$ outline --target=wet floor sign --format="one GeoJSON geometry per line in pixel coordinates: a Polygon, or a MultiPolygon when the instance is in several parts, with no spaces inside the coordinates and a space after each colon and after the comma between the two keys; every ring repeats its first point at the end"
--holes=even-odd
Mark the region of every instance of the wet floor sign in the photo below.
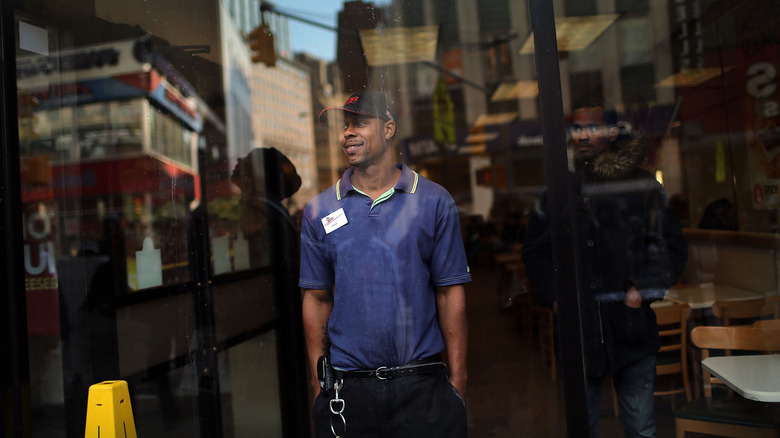
{"type": "Polygon", "coordinates": [[[96,384],[90,386],[88,397],[88,405],[85,434],[85,438],[137,438],[129,394],[127,381],[107,381],[96,384]]]}

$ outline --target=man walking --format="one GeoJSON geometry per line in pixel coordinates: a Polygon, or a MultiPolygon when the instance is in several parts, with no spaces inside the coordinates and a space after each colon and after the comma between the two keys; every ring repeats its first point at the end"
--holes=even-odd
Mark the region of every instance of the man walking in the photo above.
{"type": "Polygon", "coordinates": [[[300,287],[304,289],[303,320],[315,394],[319,393],[312,407],[316,436],[381,437],[466,437],[465,389],[467,380],[466,359],[467,333],[464,283],[471,280],[461,236],[458,212],[448,191],[393,160],[391,144],[397,128],[392,105],[384,93],[365,91],[353,94],[341,107],[326,108],[320,115],[320,121],[339,111],[343,116],[341,146],[350,167],[336,184],[313,199],[305,208],[302,222],[300,287]]]}
{"type": "MultiPolygon", "coordinates": [[[[620,418],[627,437],[655,437],[656,429],[654,412],[655,356],[660,344],[655,316],[649,303],[663,298],[665,291],[675,283],[685,266],[687,258],[687,245],[677,218],[661,186],[648,171],[641,168],[646,153],[644,140],[620,132],[615,111],[606,102],[586,102],[576,107],[572,114],[571,144],[576,159],[572,187],[572,236],[577,268],[577,283],[580,296],[583,346],[585,358],[591,438],[598,437],[598,416],[604,379],[608,376],[612,377],[620,408],[620,418]]],[[[539,211],[530,219],[523,249],[523,260],[537,300],[555,309],[556,299],[553,286],[555,275],[551,246],[549,222],[545,211],[539,211]]]]}

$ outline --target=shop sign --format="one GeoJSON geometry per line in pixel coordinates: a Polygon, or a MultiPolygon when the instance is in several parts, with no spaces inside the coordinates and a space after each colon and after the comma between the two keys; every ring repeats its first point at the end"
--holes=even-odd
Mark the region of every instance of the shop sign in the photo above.
{"type": "Polygon", "coordinates": [[[96,46],[85,47],[74,50],[56,52],[51,56],[36,56],[21,58],[17,61],[17,82],[21,95],[34,97],[39,102],[37,109],[57,108],[63,105],[72,105],[103,101],[119,100],[146,95],[177,116],[185,123],[198,133],[202,130],[202,116],[197,113],[194,99],[183,95],[194,93],[192,88],[180,74],[170,67],[158,56],[153,64],[134,52],[138,47],[138,40],[127,40],[96,46]],[[182,94],[172,83],[184,89],[182,94]]]}
{"type": "Polygon", "coordinates": [[[780,76],[780,2],[767,0],[752,2],[747,2],[735,11],[734,16],[740,53],[738,70],[745,88],[743,94],[743,109],[748,158],[751,170],[753,207],[757,209],[780,209],[780,93],[778,89],[780,76]]]}
{"type": "MultiPolygon", "coordinates": [[[[178,117],[192,129],[197,132],[202,132],[202,116],[195,111],[195,105],[190,100],[186,98],[164,79],[160,78],[154,81],[156,85],[150,94],[151,97],[169,111],[178,117]]],[[[151,75],[157,76],[156,72],[151,75]]]]}
{"type": "Polygon", "coordinates": [[[36,202],[25,205],[23,217],[23,256],[24,260],[28,331],[29,336],[54,336],[60,333],[59,303],[58,292],[59,288],[56,265],[54,207],[54,202],[36,202]]]}
{"type": "Polygon", "coordinates": [[[132,51],[136,40],[126,40],[100,45],[56,52],[52,52],[52,56],[40,56],[22,57],[17,60],[17,81],[19,88],[24,89],[48,88],[50,83],[74,83],[80,81],[102,78],[150,70],[148,64],[141,62],[134,57],[132,51]]]}
{"type": "Polygon", "coordinates": [[[701,20],[702,8],[702,0],[670,0],[671,36],[671,40],[678,72],[693,69],[700,69],[704,67],[704,45],[701,20]]]}
{"type": "Polygon", "coordinates": [[[544,145],[544,140],[542,134],[530,136],[528,135],[522,135],[517,138],[516,144],[518,148],[531,147],[538,147],[544,145]]]}
{"type": "Polygon", "coordinates": [[[428,157],[440,155],[440,150],[435,140],[431,138],[423,138],[421,139],[408,139],[404,141],[406,152],[406,161],[412,163],[428,157]]]}

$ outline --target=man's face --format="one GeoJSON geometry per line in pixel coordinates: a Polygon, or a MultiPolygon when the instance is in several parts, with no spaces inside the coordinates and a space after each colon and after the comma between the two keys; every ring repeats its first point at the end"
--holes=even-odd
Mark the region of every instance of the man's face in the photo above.
{"type": "Polygon", "coordinates": [[[585,160],[589,160],[594,158],[604,152],[609,150],[611,137],[610,129],[603,120],[604,112],[603,107],[589,107],[576,109],[573,114],[571,129],[571,142],[575,152],[580,159],[585,160]]]}
{"type": "Polygon", "coordinates": [[[366,168],[372,165],[379,164],[392,159],[392,154],[390,153],[389,140],[395,131],[395,125],[393,121],[386,122],[379,118],[344,112],[344,119],[342,147],[349,165],[366,168]]]}

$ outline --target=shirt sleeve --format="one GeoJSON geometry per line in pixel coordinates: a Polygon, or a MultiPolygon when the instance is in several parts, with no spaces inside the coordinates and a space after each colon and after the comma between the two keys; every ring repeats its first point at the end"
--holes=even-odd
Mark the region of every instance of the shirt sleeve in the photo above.
{"type": "Polygon", "coordinates": [[[330,289],[334,282],[334,271],[327,255],[326,247],[324,242],[317,231],[312,209],[307,207],[304,212],[301,231],[301,258],[299,282],[299,287],[306,289],[330,289]]]}
{"type": "Polygon", "coordinates": [[[451,198],[447,202],[443,202],[445,208],[438,221],[435,238],[435,244],[431,261],[431,276],[434,286],[446,286],[464,283],[471,281],[468,264],[462,239],[459,216],[454,202],[451,198]]]}

